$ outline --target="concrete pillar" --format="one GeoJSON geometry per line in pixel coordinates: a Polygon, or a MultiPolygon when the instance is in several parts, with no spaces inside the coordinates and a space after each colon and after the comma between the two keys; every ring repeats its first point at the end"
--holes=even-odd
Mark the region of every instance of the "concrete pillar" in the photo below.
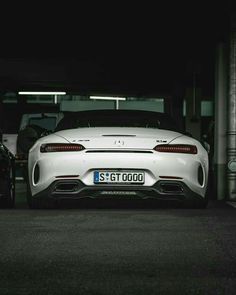
{"type": "Polygon", "coordinates": [[[230,42],[230,49],[229,72],[229,90],[228,113],[228,131],[227,135],[228,139],[228,147],[227,151],[228,157],[228,168],[227,172],[228,184],[228,199],[236,202],[236,19],[235,17],[231,19],[230,42]]]}
{"type": "Polygon", "coordinates": [[[4,116],[3,109],[3,103],[2,101],[3,97],[3,93],[0,92],[0,142],[2,142],[3,125],[3,114],[4,116]]]}
{"type": "Polygon", "coordinates": [[[174,118],[178,128],[181,130],[184,130],[184,125],[183,108],[183,95],[182,97],[178,96],[174,96],[176,97],[173,97],[173,115],[172,115],[174,118]]]}
{"type": "Polygon", "coordinates": [[[214,189],[218,200],[222,200],[226,198],[226,171],[227,155],[226,151],[227,143],[227,135],[226,137],[227,129],[227,95],[228,91],[227,82],[227,50],[225,44],[219,44],[216,51],[215,76],[215,117],[214,140],[214,189]]]}
{"type": "Polygon", "coordinates": [[[175,121],[177,125],[180,130],[184,130],[184,125],[185,125],[183,113],[183,103],[185,92],[184,81],[179,79],[174,83],[173,88],[172,107],[172,115],[175,119],[175,121]]]}
{"type": "Polygon", "coordinates": [[[193,84],[193,88],[189,89],[187,89],[185,99],[186,97],[186,122],[185,120],[186,127],[186,131],[192,134],[193,137],[198,140],[201,140],[201,119],[200,121],[201,115],[201,88],[196,88],[193,84]]]}

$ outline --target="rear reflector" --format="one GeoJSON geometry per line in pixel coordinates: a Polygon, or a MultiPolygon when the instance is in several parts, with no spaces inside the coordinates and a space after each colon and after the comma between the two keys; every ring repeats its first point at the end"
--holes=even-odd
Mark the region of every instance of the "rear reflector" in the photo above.
{"type": "Polygon", "coordinates": [[[170,176],[159,176],[159,178],[166,179],[184,179],[182,177],[170,176]]]}
{"type": "Polygon", "coordinates": [[[78,175],[59,175],[61,176],[56,176],[56,178],[76,178],[80,176],[78,175]]]}
{"type": "Polygon", "coordinates": [[[176,144],[174,145],[157,145],[154,149],[155,151],[169,153],[180,153],[193,154],[197,154],[197,147],[193,145],[184,145],[176,144]]]}
{"type": "Polygon", "coordinates": [[[53,143],[49,144],[45,144],[41,145],[40,150],[40,152],[44,153],[51,152],[68,152],[81,151],[85,149],[83,145],[77,144],[70,144],[56,143],[53,143]]]}

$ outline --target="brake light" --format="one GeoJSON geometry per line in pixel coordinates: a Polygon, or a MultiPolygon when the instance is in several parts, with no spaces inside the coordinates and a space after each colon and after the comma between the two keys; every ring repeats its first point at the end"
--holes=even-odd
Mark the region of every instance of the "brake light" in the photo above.
{"type": "Polygon", "coordinates": [[[193,145],[188,145],[176,144],[174,145],[157,145],[154,149],[155,151],[169,153],[180,153],[193,154],[197,154],[197,147],[193,145]]]}
{"type": "Polygon", "coordinates": [[[56,143],[53,143],[49,144],[45,144],[41,145],[40,150],[40,152],[44,153],[51,152],[68,152],[81,151],[85,149],[83,145],[77,144],[72,144],[56,143]]]}

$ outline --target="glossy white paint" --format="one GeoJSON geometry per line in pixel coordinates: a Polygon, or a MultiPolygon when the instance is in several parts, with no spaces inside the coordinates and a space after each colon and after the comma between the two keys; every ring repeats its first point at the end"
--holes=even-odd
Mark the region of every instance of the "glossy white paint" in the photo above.
{"type": "Polygon", "coordinates": [[[162,130],[147,128],[132,128],[118,127],[94,128],[83,128],[64,130],[39,139],[31,149],[29,153],[29,165],[30,185],[33,196],[46,188],[61,175],[79,175],[78,178],[86,185],[95,185],[93,182],[93,172],[98,169],[103,170],[110,169],[114,170],[119,169],[128,170],[137,169],[145,172],[145,181],[144,186],[151,186],[163,176],[170,176],[181,177],[183,182],[193,191],[203,197],[205,196],[208,176],[208,155],[206,151],[198,141],[192,138],[173,131],[162,130]],[[198,153],[194,155],[190,154],[162,153],[153,150],[157,144],[189,144],[197,146],[198,153]],[[46,143],[78,143],[83,145],[85,149],[78,152],[64,152],[40,153],[40,146],[46,143]],[[36,164],[40,166],[40,178],[37,184],[33,184],[33,171],[36,164]],[[204,174],[204,184],[200,186],[197,179],[199,165],[203,166],[204,174]]]}

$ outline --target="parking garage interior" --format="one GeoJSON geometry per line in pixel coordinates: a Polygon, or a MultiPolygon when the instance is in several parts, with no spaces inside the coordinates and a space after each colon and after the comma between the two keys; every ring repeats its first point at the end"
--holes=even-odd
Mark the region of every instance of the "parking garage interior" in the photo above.
{"type": "MultiPolygon", "coordinates": [[[[1,141],[10,151],[16,159],[16,188],[15,207],[11,209],[0,208],[0,294],[199,294],[235,294],[236,282],[235,218],[236,198],[236,63],[236,15],[232,7],[224,5],[216,8],[212,14],[210,8],[205,15],[199,7],[194,14],[181,12],[162,30],[163,18],[159,17],[158,21],[146,26],[143,34],[136,30],[135,41],[129,36],[113,43],[101,44],[96,53],[88,45],[88,50],[78,51],[78,55],[63,57],[0,57],[0,127],[1,141]],[[38,114],[45,116],[64,112],[101,109],[144,110],[165,113],[173,117],[179,128],[202,143],[208,152],[209,160],[208,207],[204,209],[187,209],[168,203],[162,204],[131,202],[79,203],[73,202],[52,210],[32,210],[28,208],[26,197],[27,181],[22,160],[16,145],[17,136],[26,125],[27,114],[38,114]],[[149,33],[152,37],[149,42],[149,33]]],[[[47,121],[44,127],[51,131],[55,128],[56,120],[47,121]]],[[[38,121],[32,117],[30,123],[38,121]]]]}

